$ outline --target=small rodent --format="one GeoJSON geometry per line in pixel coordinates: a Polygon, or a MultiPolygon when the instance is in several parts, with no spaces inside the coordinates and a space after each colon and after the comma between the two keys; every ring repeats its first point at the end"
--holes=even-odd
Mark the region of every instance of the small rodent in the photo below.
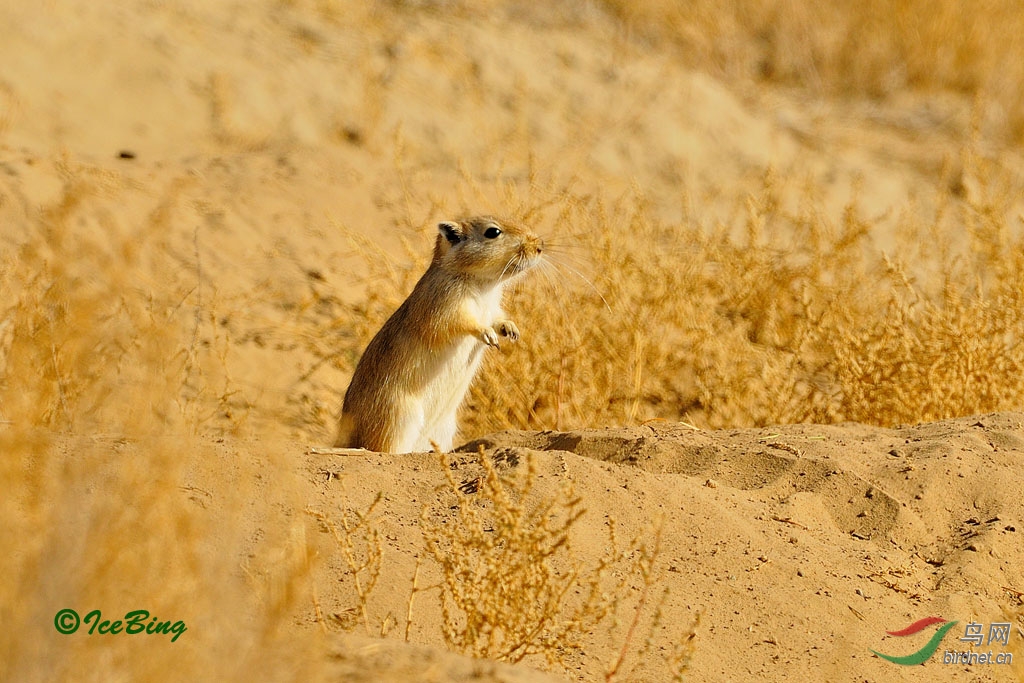
{"type": "Polygon", "coordinates": [[[431,263],[408,297],[372,339],[358,363],[344,399],[335,446],[393,453],[429,451],[433,445],[450,452],[457,432],[457,413],[488,346],[499,347],[499,336],[516,341],[520,331],[500,308],[504,286],[539,261],[545,244],[528,228],[487,215],[440,223],[431,263]]]}

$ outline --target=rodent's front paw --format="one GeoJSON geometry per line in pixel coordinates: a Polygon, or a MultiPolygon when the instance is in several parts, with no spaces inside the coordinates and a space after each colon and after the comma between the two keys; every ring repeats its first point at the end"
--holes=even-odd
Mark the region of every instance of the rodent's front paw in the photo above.
{"type": "Polygon", "coordinates": [[[491,346],[495,348],[500,348],[499,344],[498,333],[493,327],[483,328],[479,334],[480,338],[487,346],[491,346]]]}
{"type": "Polygon", "coordinates": [[[503,337],[507,337],[511,341],[516,341],[520,338],[520,333],[515,323],[510,320],[506,320],[502,321],[499,321],[496,326],[498,331],[503,337]]]}

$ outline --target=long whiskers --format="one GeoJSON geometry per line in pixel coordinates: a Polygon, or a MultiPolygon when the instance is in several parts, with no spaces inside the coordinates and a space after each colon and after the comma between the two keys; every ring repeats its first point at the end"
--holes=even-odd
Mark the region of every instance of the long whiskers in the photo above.
{"type": "Polygon", "coordinates": [[[544,267],[550,267],[557,271],[564,270],[579,278],[585,284],[600,298],[606,310],[612,314],[612,309],[603,295],[590,279],[577,269],[555,259],[549,254],[548,258],[543,263],[544,267]]]}
{"type": "Polygon", "coordinates": [[[511,272],[514,274],[520,270],[520,266],[522,255],[518,253],[509,258],[498,277],[499,281],[503,280],[509,272],[511,267],[511,272]]]}
{"type": "Polygon", "coordinates": [[[589,250],[589,245],[581,243],[574,243],[570,242],[566,243],[556,242],[545,240],[545,252],[556,252],[566,250],[589,250]]]}

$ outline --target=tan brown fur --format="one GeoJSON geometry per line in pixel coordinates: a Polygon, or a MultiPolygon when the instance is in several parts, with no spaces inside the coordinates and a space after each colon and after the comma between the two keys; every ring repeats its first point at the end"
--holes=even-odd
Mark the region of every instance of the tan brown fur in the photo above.
{"type": "Polygon", "coordinates": [[[373,338],[358,363],[344,400],[336,446],[387,452],[405,452],[430,449],[431,443],[450,451],[457,430],[456,415],[481,360],[485,347],[499,347],[499,336],[516,341],[520,331],[501,309],[503,286],[539,260],[544,242],[525,226],[487,216],[440,223],[431,264],[408,297],[373,338]]]}

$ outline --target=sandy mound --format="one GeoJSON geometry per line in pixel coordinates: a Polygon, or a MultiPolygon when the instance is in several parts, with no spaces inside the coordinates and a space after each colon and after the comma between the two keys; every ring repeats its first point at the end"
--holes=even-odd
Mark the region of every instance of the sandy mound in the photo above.
{"type": "MultiPolygon", "coordinates": [[[[660,585],[670,588],[665,620],[682,637],[698,612],[702,614],[689,674],[696,680],[776,680],[789,677],[836,680],[900,680],[917,672],[880,660],[870,650],[900,655],[917,650],[926,640],[886,636],[925,616],[983,623],[1006,621],[1003,611],[1023,582],[1024,525],[1024,415],[1011,412],[886,430],[857,425],[829,426],[801,425],[765,429],[707,432],[671,424],[560,433],[505,432],[474,441],[459,450],[471,451],[481,446],[512,471],[531,456],[539,465],[537,496],[553,495],[564,481],[571,481],[587,509],[578,551],[594,558],[603,551],[601,525],[613,516],[624,534],[639,533],[652,519],[665,518],[660,585]]],[[[308,456],[310,506],[339,515],[343,500],[356,508],[367,505],[380,490],[386,494],[379,514],[388,540],[386,566],[405,580],[381,585],[382,611],[401,615],[418,541],[420,507],[445,485],[435,455],[312,456],[308,456]]],[[[967,671],[977,680],[1004,680],[1009,667],[932,666],[928,669],[937,680],[958,680],[967,671]]],[[[579,671],[588,678],[599,676],[609,651],[579,656],[579,671]]],[[[659,681],[669,674],[657,657],[636,664],[640,678],[659,681]]],[[[457,457],[456,479],[468,483],[480,474],[471,457],[457,457]]],[[[968,649],[949,635],[943,648],[968,649]]]]}
{"type": "MultiPolygon", "coordinates": [[[[1016,618],[1024,576],[1024,413],[1000,413],[900,428],[801,425],[729,431],[698,431],[681,424],[564,432],[503,432],[475,440],[450,456],[447,473],[436,454],[338,454],[315,452],[291,440],[167,438],[142,440],[90,437],[60,441],[41,475],[63,494],[53,499],[46,518],[62,543],[50,546],[27,606],[32,640],[12,658],[16,679],[33,680],[67,674],[56,653],[72,651],[77,662],[103,662],[101,670],[159,673],[167,663],[183,656],[235,678],[426,681],[564,681],[529,666],[544,668],[544,658],[530,655],[515,667],[456,655],[442,647],[438,565],[424,548],[424,523],[452,524],[460,500],[485,510],[477,450],[483,449],[504,482],[522,481],[532,467],[531,491],[522,497],[525,511],[564,496],[568,483],[583,514],[570,530],[571,553],[551,558],[557,573],[593,566],[609,552],[608,519],[614,519],[619,542],[651,536],[651,523],[661,519],[662,534],[644,607],[644,579],[616,564],[622,584],[614,620],[605,620],[562,654],[569,680],[600,680],[627,645],[620,672],[625,680],[671,680],[671,654],[680,643],[689,645],[688,680],[916,680],[921,669],[886,662],[871,652],[907,656],[924,647],[934,630],[903,637],[885,635],[929,616],[958,622],[926,665],[931,680],[1002,681],[1022,674],[1016,618]],[[189,627],[180,641],[57,635],[52,630],[55,605],[115,611],[126,604],[184,620],[189,627]],[[373,506],[367,522],[380,552],[379,575],[365,600],[360,600],[338,531],[373,506]],[[1014,625],[1008,647],[996,642],[973,648],[960,640],[968,623],[1014,625]],[[942,664],[945,651],[973,651],[1013,654],[1015,666],[942,664]],[[641,614],[637,634],[626,636],[633,614],[641,614]],[[100,533],[91,525],[94,519],[110,520],[100,533]]],[[[359,532],[348,549],[361,562],[370,546],[359,532]]]]}

